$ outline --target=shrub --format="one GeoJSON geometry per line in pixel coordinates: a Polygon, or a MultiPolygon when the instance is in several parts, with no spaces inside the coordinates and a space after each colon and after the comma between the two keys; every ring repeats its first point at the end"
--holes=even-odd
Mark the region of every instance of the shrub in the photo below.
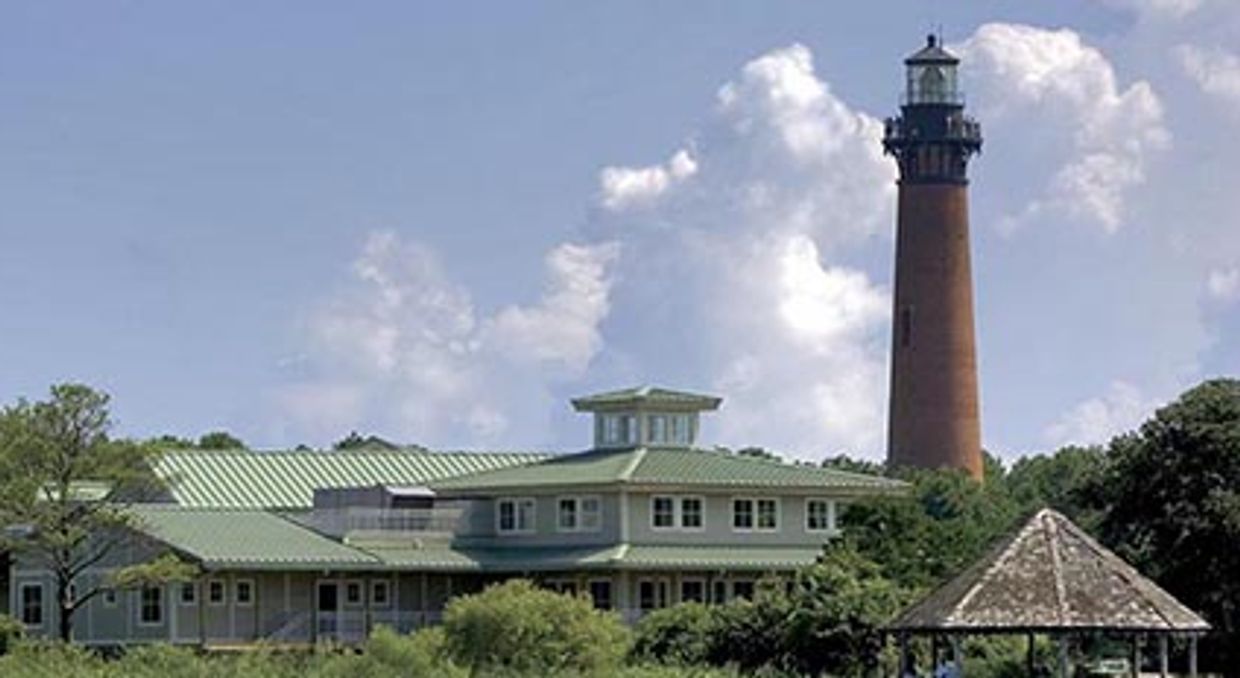
{"type": "Polygon", "coordinates": [[[25,627],[21,622],[9,615],[5,614],[0,614],[0,655],[7,653],[20,641],[25,637],[25,627]]]}
{"type": "Polygon", "coordinates": [[[629,632],[614,614],[595,610],[588,598],[568,596],[540,589],[525,580],[513,580],[491,587],[478,594],[459,597],[450,602],[445,612],[443,627],[448,651],[458,662],[477,672],[558,674],[609,674],[616,670],[628,649],[629,632]]]}
{"type": "Polygon", "coordinates": [[[643,617],[635,627],[632,655],[637,661],[650,661],[668,664],[687,665],[704,664],[711,658],[715,642],[714,637],[718,628],[717,617],[713,609],[699,603],[683,603],[673,607],[657,610],[643,617]]]}

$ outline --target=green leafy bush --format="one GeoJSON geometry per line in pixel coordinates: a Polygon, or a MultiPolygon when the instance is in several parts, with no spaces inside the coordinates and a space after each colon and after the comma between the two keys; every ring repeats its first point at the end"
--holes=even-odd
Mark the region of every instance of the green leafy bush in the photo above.
{"type": "Polygon", "coordinates": [[[540,589],[525,580],[513,580],[478,593],[453,599],[445,611],[443,627],[448,649],[454,659],[474,671],[510,674],[582,674],[605,675],[614,673],[628,650],[629,631],[614,614],[595,610],[588,598],[568,596],[540,589]]]}
{"type": "Polygon", "coordinates": [[[641,619],[634,629],[634,640],[631,654],[636,660],[679,665],[705,664],[711,658],[715,644],[715,634],[719,631],[718,616],[714,609],[699,603],[683,603],[672,607],[654,611],[641,619]]]}
{"type": "Polygon", "coordinates": [[[9,615],[5,614],[0,614],[0,655],[6,654],[19,642],[25,637],[25,627],[21,622],[9,615]]]}

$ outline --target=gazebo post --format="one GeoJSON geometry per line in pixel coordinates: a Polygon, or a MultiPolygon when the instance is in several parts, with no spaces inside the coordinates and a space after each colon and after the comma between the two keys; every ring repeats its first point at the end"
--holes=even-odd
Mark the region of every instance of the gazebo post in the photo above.
{"type": "Polygon", "coordinates": [[[910,674],[910,658],[908,642],[908,634],[905,632],[900,632],[898,636],[899,656],[899,677],[902,678],[910,674]]]}
{"type": "Polygon", "coordinates": [[[1059,658],[1059,670],[1061,678],[1067,678],[1070,674],[1070,666],[1068,642],[1068,637],[1062,633],[1056,636],[1059,658]]]}
{"type": "Polygon", "coordinates": [[[1027,636],[1027,674],[1032,678],[1035,674],[1035,637],[1033,632],[1029,632],[1027,636]]]}
{"type": "Polygon", "coordinates": [[[1132,637],[1131,660],[1132,665],[1131,672],[1133,678],[1139,678],[1140,674],[1141,654],[1141,650],[1140,646],[1141,638],[1139,634],[1134,634],[1132,637]]]}
{"type": "Polygon", "coordinates": [[[1159,635],[1160,677],[1167,678],[1169,671],[1168,642],[1168,635],[1164,633],[1159,635]]]}
{"type": "Polygon", "coordinates": [[[1197,678],[1198,672],[1198,661],[1197,648],[1198,636],[1194,634],[1189,637],[1189,672],[1190,678],[1197,678]]]}
{"type": "Polygon", "coordinates": [[[958,635],[952,634],[950,638],[952,657],[952,662],[957,676],[963,676],[963,658],[960,646],[960,639],[958,635]]]}

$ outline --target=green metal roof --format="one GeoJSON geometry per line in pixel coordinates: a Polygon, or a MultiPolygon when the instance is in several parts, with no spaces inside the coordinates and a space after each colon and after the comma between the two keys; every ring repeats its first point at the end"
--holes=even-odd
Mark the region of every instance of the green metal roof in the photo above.
{"type": "Polygon", "coordinates": [[[579,570],[715,570],[720,569],[761,571],[796,568],[812,564],[821,553],[820,547],[629,545],[566,547],[467,548],[440,543],[424,546],[383,547],[374,545],[365,548],[388,568],[404,570],[457,571],[478,571],[504,573],[532,571],[537,572],[579,570]]]}
{"type": "Polygon", "coordinates": [[[717,409],[723,399],[716,396],[649,386],[631,388],[607,392],[576,398],[571,401],[576,411],[592,411],[598,409],[610,409],[618,407],[643,405],[670,406],[677,409],[710,410],[717,409]]]}
{"type": "Polygon", "coordinates": [[[171,450],[164,452],[155,464],[156,473],[170,484],[172,497],[181,506],[211,508],[309,508],[312,504],[314,488],[386,485],[415,485],[453,476],[523,464],[548,458],[546,454],[522,452],[433,452],[420,449],[400,450],[371,450],[346,451],[295,451],[263,452],[243,450],[210,451],[198,450],[171,450]]]}
{"type": "Polygon", "coordinates": [[[138,529],[199,562],[207,569],[285,570],[354,569],[375,569],[380,561],[365,552],[337,542],[270,512],[260,510],[183,508],[173,505],[147,505],[132,507],[138,519],[138,529]]]}
{"type": "Polygon", "coordinates": [[[735,546],[632,545],[621,558],[621,564],[625,569],[644,570],[670,569],[674,570],[697,569],[765,570],[797,568],[813,564],[823,550],[817,547],[735,546]]]}
{"type": "Polygon", "coordinates": [[[640,486],[711,486],[735,488],[800,488],[827,489],[849,492],[899,491],[906,487],[905,483],[892,479],[782,462],[710,450],[675,448],[634,448],[615,450],[595,450],[545,459],[531,464],[461,476],[430,483],[435,488],[441,490],[483,490],[526,489],[542,486],[602,485],[621,484],[640,486]]]}

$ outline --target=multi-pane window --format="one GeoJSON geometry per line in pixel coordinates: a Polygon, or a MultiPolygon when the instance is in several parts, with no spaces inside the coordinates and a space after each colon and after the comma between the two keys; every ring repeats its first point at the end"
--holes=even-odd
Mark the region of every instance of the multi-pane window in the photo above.
{"type": "Polygon", "coordinates": [[[660,444],[669,442],[668,429],[668,419],[666,415],[649,415],[647,418],[647,438],[650,443],[656,444],[660,444]]]}
{"type": "Polygon", "coordinates": [[[24,584],[21,588],[21,621],[28,626],[39,626],[43,624],[43,586],[39,584],[24,584]]]}
{"type": "Polygon", "coordinates": [[[638,590],[639,608],[644,611],[665,607],[667,603],[667,582],[662,580],[647,580],[639,581],[638,590]]]}
{"type": "Polygon", "coordinates": [[[696,602],[701,603],[705,602],[705,582],[700,579],[686,579],[681,581],[681,591],[680,602],[696,602]]]}
{"type": "Polygon", "coordinates": [[[680,524],[683,529],[701,529],[704,524],[703,498],[699,497],[682,497],[680,500],[680,524]]]}
{"type": "Polygon", "coordinates": [[[500,499],[497,504],[497,532],[502,533],[528,533],[534,531],[534,524],[535,502],[533,498],[517,498],[513,499],[500,499]]]}
{"type": "Polygon", "coordinates": [[[252,604],[254,599],[254,582],[251,580],[237,580],[235,584],[235,591],[236,603],[241,606],[247,606],[252,604]]]}
{"type": "Polygon", "coordinates": [[[753,529],[754,523],[754,501],[751,499],[733,499],[733,528],[739,530],[749,530],[753,529]]]}
{"type": "Polygon", "coordinates": [[[580,499],[580,515],[581,529],[585,531],[597,531],[601,526],[601,500],[597,497],[585,497],[580,499]]]}
{"type": "Polygon", "coordinates": [[[749,599],[753,599],[754,590],[755,586],[753,581],[747,580],[739,580],[732,583],[732,593],[734,598],[749,599]]]}
{"type": "Polygon", "coordinates": [[[834,502],[824,499],[808,499],[806,503],[806,530],[812,532],[826,532],[835,530],[835,517],[834,502]]]}
{"type": "Polygon", "coordinates": [[[346,583],[345,592],[345,603],[351,605],[360,605],[362,602],[362,586],[360,582],[352,581],[346,583]]]}
{"type": "Polygon", "coordinates": [[[675,527],[675,501],[673,497],[667,496],[657,496],[652,499],[652,526],[655,528],[670,529],[675,527]]]}
{"type": "Polygon", "coordinates": [[[193,605],[196,603],[197,595],[197,590],[196,585],[192,582],[184,582],[180,585],[179,594],[179,600],[182,605],[193,605]]]}
{"type": "Polygon", "coordinates": [[[652,527],[660,529],[700,530],[704,525],[704,499],[699,496],[654,496],[652,500],[652,527]]]}
{"type": "Polygon", "coordinates": [[[779,512],[777,499],[762,499],[738,498],[733,500],[733,529],[741,531],[754,530],[773,531],[778,529],[779,512]]]}
{"type": "Polygon", "coordinates": [[[601,580],[591,580],[589,583],[589,591],[593,604],[596,609],[605,610],[611,609],[612,605],[612,581],[603,579],[601,580]]]}
{"type": "Polygon", "coordinates": [[[148,586],[142,588],[140,592],[139,623],[150,625],[160,624],[163,620],[163,590],[158,587],[148,586]]]}
{"type": "Polygon", "coordinates": [[[757,529],[762,530],[778,530],[778,507],[777,502],[773,499],[759,499],[757,502],[757,529]]]}
{"type": "Polygon", "coordinates": [[[601,525],[601,500],[597,497],[562,497],[558,501],[557,529],[562,532],[587,531],[597,531],[601,525]]]}
{"type": "Polygon", "coordinates": [[[389,582],[382,580],[371,582],[371,602],[373,606],[384,608],[389,606],[391,600],[389,582]]]}
{"type": "Polygon", "coordinates": [[[690,421],[690,416],[683,414],[669,416],[670,434],[668,437],[668,442],[680,445],[686,445],[691,442],[690,421]]]}
{"type": "Polygon", "coordinates": [[[610,414],[602,416],[602,442],[606,445],[617,445],[636,444],[638,429],[636,416],[628,414],[610,414]]]}
{"type": "Polygon", "coordinates": [[[576,498],[564,498],[559,500],[558,505],[558,527],[560,531],[576,531],[578,528],[578,504],[576,498]]]}
{"type": "Polygon", "coordinates": [[[208,582],[207,590],[208,596],[208,603],[214,605],[222,605],[225,600],[225,583],[221,580],[212,580],[208,582]]]}

